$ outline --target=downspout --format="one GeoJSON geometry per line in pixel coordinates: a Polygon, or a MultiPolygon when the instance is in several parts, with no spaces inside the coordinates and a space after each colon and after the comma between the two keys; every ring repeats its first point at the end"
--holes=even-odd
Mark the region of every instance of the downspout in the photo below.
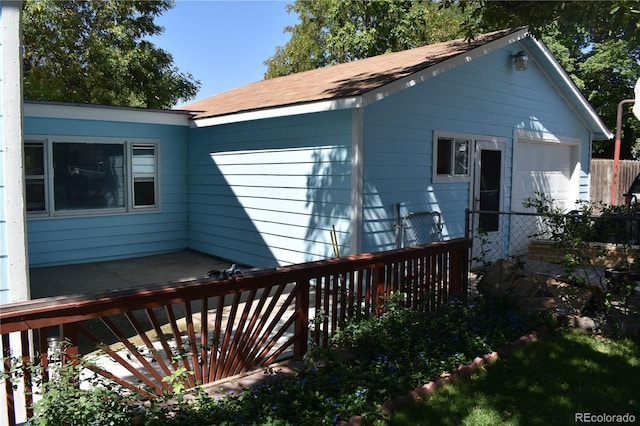
{"type": "Polygon", "coordinates": [[[631,104],[635,103],[635,99],[626,99],[619,102],[617,109],[616,134],[615,136],[614,153],[613,174],[610,203],[612,206],[616,205],[617,197],[617,189],[619,177],[619,168],[621,144],[621,134],[622,118],[623,106],[626,104],[631,104]]]}

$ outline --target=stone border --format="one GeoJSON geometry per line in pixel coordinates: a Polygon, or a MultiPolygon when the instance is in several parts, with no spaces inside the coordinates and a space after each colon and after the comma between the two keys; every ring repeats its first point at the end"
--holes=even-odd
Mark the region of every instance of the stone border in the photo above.
{"type": "MultiPolygon", "coordinates": [[[[501,358],[531,343],[536,341],[541,337],[549,332],[550,328],[543,328],[540,330],[529,333],[512,342],[507,344],[497,351],[486,354],[482,357],[478,356],[471,361],[443,374],[431,381],[410,391],[403,395],[398,395],[393,400],[388,400],[382,404],[382,412],[387,415],[391,414],[396,410],[404,406],[422,399],[427,399],[446,384],[455,382],[461,379],[468,379],[473,373],[486,366],[493,365],[501,358]]],[[[347,421],[342,421],[337,424],[341,426],[361,426],[361,422],[365,416],[359,415],[354,415],[347,421]]]]}

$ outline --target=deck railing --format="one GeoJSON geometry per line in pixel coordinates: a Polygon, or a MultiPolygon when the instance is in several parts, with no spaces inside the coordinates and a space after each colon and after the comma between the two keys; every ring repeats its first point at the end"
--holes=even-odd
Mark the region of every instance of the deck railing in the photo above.
{"type": "Polygon", "coordinates": [[[194,387],[265,366],[286,357],[300,357],[313,345],[328,346],[331,337],[348,318],[384,311],[386,297],[397,292],[403,293],[405,303],[416,308],[432,310],[452,296],[466,294],[470,240],[458,239],[384,252],[357,255],[242,274],[225,280],[197,279],[108,292],[48,298],[4,305],[0,309],[1,344],[4,362],[4,394],[6,402],[0,422],[11,425],[32,416],[33,369],[23,366],[36,365],[43,380],[49,380],[49,372],[62,363],[77,363],[149,399],[172,391],[171,384],[162,380],[180,369],[194,372],[183,376],[185,387],[194,387]]]}

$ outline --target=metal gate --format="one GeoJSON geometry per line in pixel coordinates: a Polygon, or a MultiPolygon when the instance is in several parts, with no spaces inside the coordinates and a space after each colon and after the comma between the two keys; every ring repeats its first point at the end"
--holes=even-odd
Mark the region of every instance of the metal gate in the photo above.
{"type": "Polygon", "coordinates": [[[442,222],[440,213],[436,211],[425,211],[421,212],[411,212],[404,216],[399,226],[399,247],[407,247],[417,245],[421,245],[442,240],[442,222]]]}

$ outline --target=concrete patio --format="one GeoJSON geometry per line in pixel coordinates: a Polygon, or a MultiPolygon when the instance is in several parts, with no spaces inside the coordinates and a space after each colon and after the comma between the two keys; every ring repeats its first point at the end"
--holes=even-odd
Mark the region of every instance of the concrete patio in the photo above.
{"type": "Polygon", "coordinates": [[[97,291],[112,290],[198,277],[206,277],[209,270],[223,270],[228,268],[233,262],[191,250],[183,250],[177,252],[127,259],[102,262],[35,268],[30,268],[30,277],[31,295],[32,299],[55,296],[74,295],[97,291]]]}

